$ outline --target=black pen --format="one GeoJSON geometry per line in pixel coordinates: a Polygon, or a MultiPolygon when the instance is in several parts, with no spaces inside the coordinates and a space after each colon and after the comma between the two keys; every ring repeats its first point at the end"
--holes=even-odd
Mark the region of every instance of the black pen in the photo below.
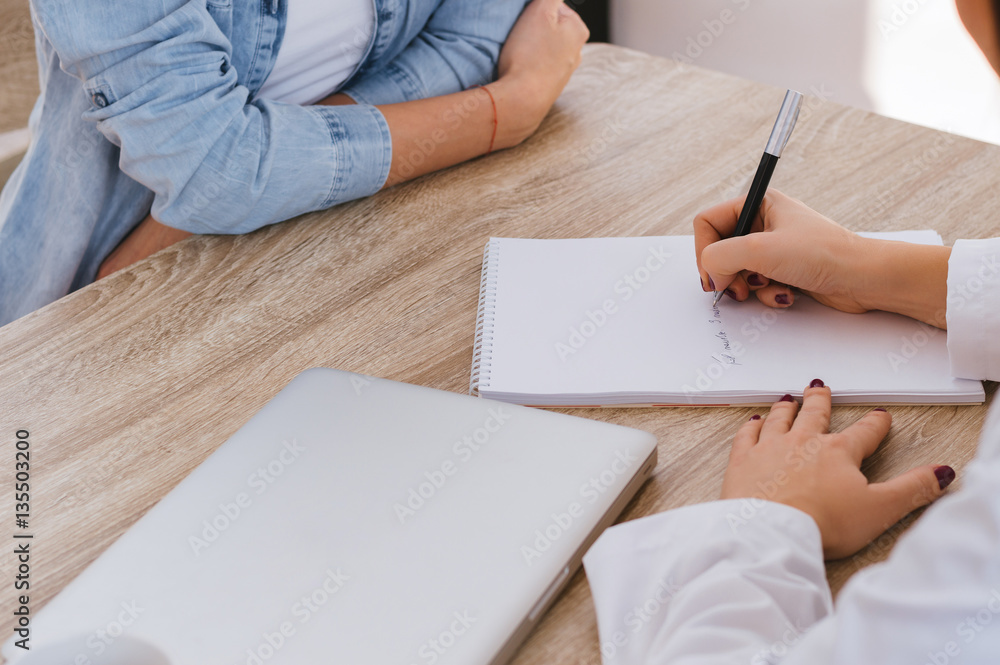
{"type": "MultiPolygon", "coordinates": [[[[739,237],[749,234],[754,219],[757,217],[776,165],[797,121],[803,96],[799,92],[788,90],[778,114],[776,121],[750,188],[749,193],[741,212],[733,237],[739,237]]],[[[725,291],[714,291],[713,306],[717,305],[725,291]]]]}

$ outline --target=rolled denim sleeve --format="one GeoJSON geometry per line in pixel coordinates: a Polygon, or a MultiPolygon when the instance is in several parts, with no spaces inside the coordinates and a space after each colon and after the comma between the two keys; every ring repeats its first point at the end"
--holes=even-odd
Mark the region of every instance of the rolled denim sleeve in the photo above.
{"type": "Polygon", "coordinates": [[[527,3],[523,0],[497,0],[490,2],[469,2],[465,0],[443,0],[421,31],[388,65],[365,73],[359,80],[350,83],[343,91],[360,104],[390,104],[449,94],[490,82],[493,78],[501,49],[511,29],[527,3]]]}
{"type": "Polygon", "coordinates": [[[61,60],[61,68],[80,79],[93,107],[83,117],[96,122],[98,130],[120,149],[120,169],[154,193],[153,216],[166,225],[196,233],[243,233],[308,212],[374,193],[384,185],[392,158],[389,127],[380,112],[372,106],[336,107],[306,107],[260,100],[249,103],[250,91],[238,83],[236,72],[230,65],[232,46],[207,11],[205,0],[166,0],[154,3],[119,3],[104,0],[76,3],[54,0],[33,0],[39,25],[61,60]]]}

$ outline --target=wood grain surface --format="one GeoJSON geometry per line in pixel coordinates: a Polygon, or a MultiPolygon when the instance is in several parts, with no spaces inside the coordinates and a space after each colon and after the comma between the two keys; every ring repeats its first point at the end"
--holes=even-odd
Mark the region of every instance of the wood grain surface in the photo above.
{"type": "Polygon", "coordinates": [[[39,92],[39,87],[34,44],[34,34],[30,17],[28,0],[0,0],[0,133],[21,128],[27,126],[28,116],[39,92]]]}
{"type": "MultiPolygon", "coordinates": [[[[0,431],[10,458],[0,465],[0,485],[12,487],[14,430],[29,429],[33,445],[33,610],[38,610],[299,372],[312,366],[328,366],[458,392],[467,392],[483,245],[490,236],[542,238],[688,234],[696,211],[746,191],[785,91],[615,47],[590,45],[581,67],[537,134],[520,147],[465,164],[358,201],[239,237],[195,237],[0,330],[0,431]]],[[[938,229],[947,241],[998,235],[1000,148],[932,131],[809,97],[772,184],[855,230],[938,229]]],[[[717,497],[732,434],[756,410],[744,408],[590,409],[572,413],[652,431],[659,437],[660,468],[622,517],[629,519],[717,497]]],[[[973,455],[987,406],[893,407],[894,429],[863,469],[872,480],[883,480],[921,463],[949,463],[960,472],[973,455]]],[[[580,573],[514,659],[516,664],[599,663],[595,617],[584,575],[580,573]]],[[[859,568],[884,559],[911,518],[853,558],[828,564],[829,580],[836,591],[859,568]]],[[[0,555],[0,633],[11,634],[14,556],[0,555]]],[[[843,427],[865,412],[861,407],[834,408],[834,428],[843,427]]],[[[0,508],[13,533],[13,505],[9,494],[0,508]]]]}

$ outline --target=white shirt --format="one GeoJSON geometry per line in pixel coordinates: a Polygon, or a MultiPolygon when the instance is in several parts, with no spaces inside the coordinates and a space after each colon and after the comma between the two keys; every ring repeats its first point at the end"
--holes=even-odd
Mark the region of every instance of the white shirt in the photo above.
{"type": "Polygon", "coordinates": [[[313,104],[336,91],[354,72],[368,51],[375,27],[374,0],[289,0],[285,32],[273,69],[256,96],[261,98],[301,105],[313,104]]]}
{"type": "MultiPolygon", "coordinates": [[[[964,665],[1000,662],[1000,404],[990,410],[976,459],[963,474],[963,489],[939,499],[897,543],[887,561],[857,572],[843,589],[834,609],[826,578],[819,531],[810,516],[788,506],[763,501],[733,500],[690,506],[611,527],[594,545],[584,560],[597,614],[604,665],[766,665],[964,665]]],[[[1000,239],[956,242],[949,264],[948,343],[954,375],[962,377],[1000,380],[1000,239]]]]}

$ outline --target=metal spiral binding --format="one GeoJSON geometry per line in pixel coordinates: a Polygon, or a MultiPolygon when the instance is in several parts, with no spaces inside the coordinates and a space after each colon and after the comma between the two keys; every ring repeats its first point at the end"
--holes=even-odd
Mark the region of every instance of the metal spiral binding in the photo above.
{"type": "Polygon", "coordinates": [[[499,243],[492,239],[485,246],[481,279],[473,357],[469,393],[478,397],[480,385],[488,386],[492,355],[492,348],[497,285],[496,281],[499,264],[499,243]]]}

